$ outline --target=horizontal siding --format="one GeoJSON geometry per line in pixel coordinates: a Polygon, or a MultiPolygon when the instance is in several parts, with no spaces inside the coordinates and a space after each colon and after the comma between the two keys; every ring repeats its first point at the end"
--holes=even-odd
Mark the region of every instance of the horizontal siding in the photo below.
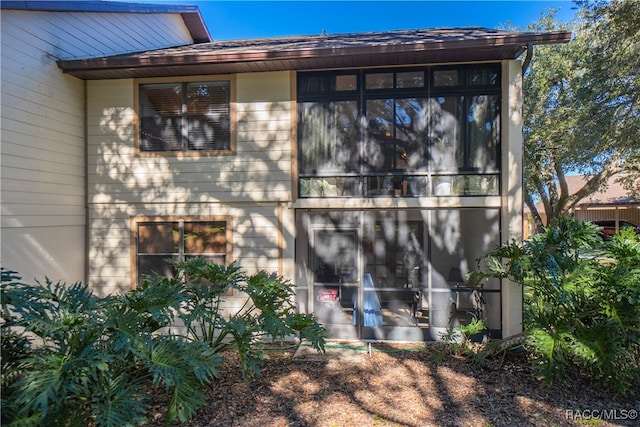
{"type": "MultiPolygon", "coordinates": [[[[3,234],[3,262],[12,262],[4,256],[4,249],[14,243],[5,239],[5,231],[12,228],[19,228],[30,227],[40,231],[47,228],[70,227],[74,227],[80,230],[84,229],[78,224],[84,224],[85,219],[85,215],[81,213],[74,215],[63,213],[56,215],[49,214],[49,209],[50,205],[40,204],[37,209],[31,209],[31,214],[16,215],[13,208],[9,210],[9,214],[5,216],[3,207],[3,216],[2,220],[3,234]],[[46,221],[43,221],[43,215],[46,215],[46,221]]],[[[71,247],[79,246],[84,248],[84,240],[74,241],[70,236],[56,242],[45,242],[45,246],[55,243],[59,248],[51,255],[64,261],[64,253],[71,247]]],[[[78,272],[78,277],[83,276],[78,272]]],[[[46,271],[41,273],[45,275],[46,271]]]]}
{"type": "MultiPolygon", "coordinates": [[[[278,129],[271,131],[261,129],[241,130],[237,132],[237,140],[238,144],[237,149],[238,154],[243,153],[260,153],[266,150],[283,151],[291,152],[289,145],[291,137],[290,132],[288,128],[290,121],[284,121],[277,124],[278,129]]],[[[93,124],[88,127],[89,134],[95,137],[96,139],[102,137],[102,143],[109,141],[109,137],[106,133],[109,126],[118,127],[115,131],[120,139],[127,139],[130,144],[117,149],[127,151],[133,148],[133,141],[135,137],[135,132],[133,122],[130,123],[122,122],[123,118],[118,118],[114,116],[119,113],[106,112],[103,116],[92,116],[93,124]]],[[[229,160],[229,156],[213,156],[207,161],[225,163],[229,160]]],[[[262,125],[262,123],[246,123],[240,126],[250,127],[254,127],[262,125]]],[[[104,144],[94,145],[91,148],[99,148],[104,146],[104,144]]],[[[239,161],[251,161],[251,156],[247,159],[240,158],[239,161]]],[[[275,126],[275,123],[271,123],[270,126],[275,126]]],[[[199,163],[201,158],[197,158],[199,163]]],[[[265,158],[269,157],[263,154],[265,158]]]]}
{"type": "Polygon", "coordinates": [[[2,149],[1,155],[2,171],[0,195],[2,210],[2,265],[17,271],[25,278],[49,278],[71,282],[83,280],[85,269],[85,205],[84,82],[62,73],[56,65],[56,39],[52,39],[46,23],[28,12],[3,10],[1,32],[1,85],[2,120],[1,127],[2,149]]]}
{"type": "MultiPolygon", "coordinates": [[[[270,132],[265,130],[253,129],[250,131],[237,131],[237,140],[238,144],[237,149],[237,153],[250,153],[263,152],[266,150],[284,151],[291,152],[289,145],[291,137],[288,128],[290,121],[278,123],[279,129],[270,132]]],[[[90,116],[94,123],[88,127],[89,134],[94,137],[94,144],[89,147],[96,148],[105,147],[104,143],[110,141],[107,132],[116,132],[120,141],[115,141],[119,143],[123,141],[128,143],[123,146],[119,146],[117,150],[123,150],[126,152],[133,149],[133,141],[135,137],[134,122],[129,123],[123,122],[123,118],[114,117],[120,113],[106,112],[101,116],[90,116]],[[96,145],[100,138],[102,143],[96,145]],[[114,130],[109,130],[110,125],[114,130]]],[[[207,161],[225,163],[230,158],[227,156],[213,156],[207,161]]],[[[200,162],[202,157],[206,157],[206,154],[199,157],[197,153],[193,158],[200,162]]],[[[251,157],[248,159],[238,159],[241,161],[250,161],[251,157]]],[[[244,126],[257,126],[253,124],[244,126]]],[[[165,156],[167,159],[171,156],[165,156]]],[[[262,155],[266,158],[269,156],[262,155]]]]}
{"type": "Polygon", "coordinates": [[[280,200],[289,193],[288,175],[281,173],[271,173],[257,173],[229,176],[222,174],[215,175],[206,173],[192,174],[183,174],[181,178],[190,179],[188,185],[179,185],[167,179],[162,179],[156,175],[143,176],[139,175],[127,179],[136,190],[121,194],[113,194],[109,189],[119,187],[123,178],[120,174],[116,180],[105,178],[100,182],[92,181],[92,186],[95,190],[96,196],[89,199],[97,203],[103,195],[96,191],[103,188],[106,196],[111,196],[110,199],[135,203],[148,201],[146,195],[153,196],[153,202],[165,198],[166,202],[171,202],[224,201],[235,196],[242,196],[251,200],[262,201],[268,197],[272,200],[280,200]],[[117,181],[117,185],[111,185],[113,181],[117,181]],[[270,188],[265,190],[267,183],[270,188]],[[200,198],[204,196],[207,200],[200,198]]]}
{"type": "Polygon", "coordinates": [[[131,125],[135,119],[135,109],[133,103],[133,91],[135,87],[133,79],[121,79],[117,80],[88,81],[89,99],[87,107],[87,112],[89,119],[88,126],[103,126],[107,124],[104,120],[106,118],[111,118],[120,120],[125,122],[109,123],[110,124],[127,124],[131,125]]]}
{"type": "Polygon", "coordinates": [[[640,225],[640,206],[636,204],[637,205],[625,206],[620,206],[617,210],[613,209],[594,208],[592,209],[582,209],[578,208],[574,212],[575,217],[580,220],[586,221],[601,220],[608,220],[615,219],[617,215],[620,220],[626,220],[638,225],[640,225]]]}
{"type": "MultiPolygon", "coordinates": [[[[213,159],[209,159],[204,168],[199,159],[183,159],[183,163],[181,163],[181,173],[190,174],[215,171],[221,173],[239,173],[258,172],[263,173],[287,171],[291,168],[291,161],[289,152],[282,151],[270,155],[277,158],[275,159],[267,159],[269,155],[265,155],[264,150],[255,152],[255,156],[265,157],[264,161],[247,160],[243,159],[238,156],[227,157],[225,162],[221,158],[213,159]],[[277,159],[278,156],[284,157],[282,159],[277,159]]],[[[154,162],[159,163],[155,160],[143,159],[139,158],[132,160],[131,167],[141,176],[146,176],[158,174],[159,172],[149,168],[154,167],[154,162]]],[[[93,169],[104,166],[104,162],[99,161],[95,155],[89,163],[89,167],[93,169]]],[[[96,182],[100,182],[100,175],[96,175],[96,182]]]]}
{"type": "Polygon", "coordinates": [[[127,290],[131,286],[130,221],[132,216],[232,216],[233,258],[250,274],[261,270],[278,271],[279,233],[277,201],[288,201],[291,197],[291,116],[289,97],[289,73],[268,73],[248,76],[236,76],[237,139],[235,156],[154,156],[136,157],[134,152],[136,109],[134,103],[136,86],[134,80],[88,81],[88,151],[90,282],[101,293],[127,290]]]}
{"type": "MultiPolygon", "coordinates": [[[[44,211],[46,214],[46,221],[42,220],[42,213],[37,210],[42,207],[34,202],[27,201],[23,203],[12,203],[11,208],[11,215],[17,217],[22,225],[36,226],[40,224],[28,221],[29,218],[33,218],[38,221],[47,225],[51,224],[55,221],[60,224],[60,218],[64,218],[63,224],[68,225],[73,225],[74,223],[70,214],[69,216],[69,209],[66,204],[61,203],[53,204],[49,204],[44,211]]],[[[64,200],[76,202],[79,201],[66,198],[64,200]]],[[[80,215],[78,217],[81,218],[85,215],[80,215]]],[[[80,220],[81,224],[84,221],[80,220]]],[[[78,221],[77,217],[75,221],[78,221]]]]}
{"type": "Polygon", "coordinates": [[[250,105],[268,105],[273,103],[277,103],[282,106],[291,99],[290,82],[290,74],[287,72],[267,72],[263,73],[248,73],[237,75],[238,86],[237,91],[237,102],[241,104],[250,105]]]}
{"type": "Polygon", "coordinates": [[[44,282],[46,276],[55,282],[61,280],[67,283],[84,282],[84,244],[74,244],[84,240],[84,229],[74,225],[68,226],[61,224],[45,227],[31,227],[24,224],[20,227],[12,228],[2,228],[2,267],[18,272],[26,283],[32,283],[36,280],[44,282]]]}
{"type": "Polygon", "coordinates": [[[7,139],[3,141],[2,151],[4,155],[11,156],[11,161],[10,166],[26,169],[45,170],[52,170],[59,171],[62,167],[68,174],[71,167],[74,175],[79,172],[84,175],[83,158],[82,153],[78,153],[77,146],[70,144],[58,144],[59,150],[52,149],[56,146],[50,138],[24,138],[25,143],[12,142],[7,141],[19,141],[25,135],[3,130],[3,137],[7,139]],[[51,148],[46,148],[51,143],[51,148]],[[30,143],[33,145],[26,145],[30,143]]]}
{"type": "MultiPolygon", "coordinates": [[[[87,130],[85,118],[85,83],[60,71],[56,60],[101,56],[188,44],[192,39],[179,14],[138,14],[58,12],[2,10],[0,27],[2,120],[1,127],[2,146],[1,157],[2,265],[23,275],[27,279],[48,277],[69,282],[83,280],[85,271],[85,222],[91,221],[90,275],[103,290],[125,290],[130,286],[129,217],[141,209],[141,205],[153,200],[155,196],[130,187],[131,180],[121,180],[131,172],[140,173],[140,168],[149,166],[151,175],[155,167],[132,157],[133,86],[131,81],[121,89],[108,86],[97,103],[98,109],[87,118],[91,126],[87,130]],[[102,204],[86,218],[85,133],[93,134],[92,177],[99,177],[93,192],[113,201],[111,205],[102,204]],[[132,203],[118,201],[118,194],[131,195],[132,203]]],[[[256,260],[273,249],[266,238],[249,245],[256,260]]],[[[180,172],[179,162],[167,163],[168,171],[180,172]]],[[[174,212],[169,193],[165,212],[174,212]]],[[[199,206],[186,209],[198,212],[209,209],[199,206]]],[[[263,174],[273,173],[274,169],[264,168],[263,174]]],[[[261,147],[274,147],[264,142],[261,147]]],[[[164,185],[162,180],[151,183],[164,185]]]]}
{"type": "Polygon", "coordinates": [[[237,150],[234,156],[216,156],[176,157],[170,156],[136,157],[134,151],[135,131],[135,108],[134,104],[136,86],[132,80],[120,80],[89,82],[88,131],[89,197],[90,203],[135,203],[165,200],[169,203],[180,202],[256,201],[291,200],[291,115],[289,98],[289,73],[262,73],[250,76],[237,76],[237,150]]]}
{"type": "Polygon", "coordinates": [[[33,117],[45,117],[49,119],[58,121],[61,125],[78,127],[75,119],[79,114],[83,114],[83,93],[70,94],[65,86],[51,85],[51,81],[67,80],[74,84],[78,83],[76,79],[68,76],[63,76],[56,71],[56,76],[52,80],[52,76],[43,76],[36,82],[25,78],[14,70],[14,72],[9,72],[4,76],[8,79],[6,85],[2,89],[2,93],[5,98],[4,102],[7,108],[3,115],[11,115],[16,120],[22,119],[23,123],[39,124],[33,121],[33,117]],[[12,80],[12,75],[18,77],[12,80]]]}
{"type": "MultiPolygon", "coordinates": [[[[13,204],[28,204],[34,206],[42,205],[41,204],[40,200],[31,193],[24,191],[2,191],[2,199],[3,207],[9,206],[13,204]]],[[[51,200],[47,204],[47,206],[54,205],[68,206],[71,205],[82,205],[84,202],[84,195],[78,195],[60,194],[55,197],[55,199],[51,200]]]]}
{"type": "Polygon", "coordinates": [[[149,203],[144,206],[133,204],[94,205],[89,213],[90,235],[90,272],[89,283],[101,294],[117,291],[125,291],[130,288],[131,260],[130,224],[132,216],[230,216],[232,220],[233,251],[232,258],[236,261],[250,274],[263,270],[277,272],[279,249],[278,250],[279,232],[276,204],[215,204],[211,203],[183,204],[149,203]]]}
{"type": "Polygon", "coordinates": [[[113,55],[188,44],[193,42],[180,14],[142,14],[130,13],[124,14],[110,13],[56,12],[3,10],[3,31],[14,33],[20,33],[28,42],[32,50],[43,50],[57,59],[70,59],[113,55]],[[47,49],[42,45],[52,45],[47,49]]]}
{"type": "Polygon", "coordinates": [[[67,194],[72,195],[82,195],[84,187],[81,182],[78,182],[77,176],[67,175],[52,173],[35,173],[8,167],[3,167],[2,192],[14,191],[24,192],[42,196],[42,202],[54,202],[58,196],[67,194]]]}
{"type": "MultiPolygon", "coordinates": [[[[278,200],[285,201],[290,198],[290,180],[286,174],[276,175],[272,173],[238,175],[234,181],[223,174],[218,176],[202,174],[194,175],[198,178],[182,184],[173,182],[171,178],[165,179],[157,175],[147,178],[131,174],[119,174],[110,180],[99,182],[91,179],[90,186],[90,203],[112,202],[141,203],[156,202],[163,199],[167,203],[171,203],[235,201],[249,201],[262,202],[268,200],[278,200]]],[[[183,179],[188,175],[181,175],[183,179]]]]}

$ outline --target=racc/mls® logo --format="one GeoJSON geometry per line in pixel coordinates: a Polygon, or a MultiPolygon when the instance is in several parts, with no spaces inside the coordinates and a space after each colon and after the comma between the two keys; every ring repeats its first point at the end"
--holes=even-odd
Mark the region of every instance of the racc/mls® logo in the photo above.
{"type": "Polygon", "coordinates": [[[567,419],[572,421],[585,420],[604,420],[608,421],[633,420],[638,420],[638,411],[634,409],[587,409],[583,410],[566,410],[565,414],[567,419]]]}

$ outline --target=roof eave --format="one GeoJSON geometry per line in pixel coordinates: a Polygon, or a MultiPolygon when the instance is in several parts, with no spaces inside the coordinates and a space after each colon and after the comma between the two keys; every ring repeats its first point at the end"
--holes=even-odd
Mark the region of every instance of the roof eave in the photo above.
{"type": "Polygon", "coordinates": [[[134,3],[107,1],[18,1],[2,0],[1,9],[49,12],[71,12],[94,13],[155,13],[180,14],[195,44],[213,41],[198,6],[179,4],[162,4],[134,3]]]}
{"type": "Polygon", "coordinates": [[[210,34],[202,16],[199,9],[195,12],[181,13],[181,16],[195,44],[206,43],[211,42],[212,38],[210,34]]]}
{"type": "Polygon", "coordinates": [[[220,51],[195,51],[171,55],[147,53],[98,58],[59,61],[58,65],[64,72],[82,79],[153,77],[178,75],[237,73],[251,71],[272,71],[393,65],[475,61],[491,61],[517,58],[532,44],[564,43],[570,40],[571,32],[520,34],[472,40],[440,40],[406,44],[395,44],[321,48],[307,48],[272,50],[265,49],[220,51]]]}
{"type": "MultiPolygon", "coordinates": [[[[198,56],[194,58],[182,57],[180,61],[168,61],[164,58],[144,58],[137,61],[125,61],[118,63],[111,62],[106,58],[102,60],[93,60],[89,63],[81,60],[70,64],[66,61],[60,61],[60,66],[64,72],[79,78],[87,80],[109,78],[160,77],[176,75],[217,74],[227,74],[247,72],[298,70],[332,68],[344,68],[439,63],[445,62],[482,61],[498,60],[505,59],[497,55],[483,55],[480,49],[474,52],[475,58],[468,55],[456,55],[449,50],[446,61],[435,54],[443,50],[425,50],[418,52],[405,52],[405,61],[392,61],[390,52],[368,50],[360,53],[335,50],[321,54],[288,56],[282,55],[271,55],[267,53],[216,55],[198,56]]],[[[523,49],[519,49],[515,57],[522,53],[523,49]]]]}

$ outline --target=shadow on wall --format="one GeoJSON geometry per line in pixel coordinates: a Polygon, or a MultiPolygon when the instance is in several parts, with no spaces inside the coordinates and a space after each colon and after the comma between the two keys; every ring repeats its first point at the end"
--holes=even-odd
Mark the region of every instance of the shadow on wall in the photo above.
{"type": "Polygon", "coordinates": [[[105,293],[127,290],[131,285],[130,269],[132,248],[130,222],[131,216],[172,216],[233,215],[233,257],[241,262],[246,269],[262,268],[277,257],[278,231],[276,202],[291,200],[291,181],[290,116],[289,103],[253,103],[251,111],[248,106],[237,116],[237,154],[230,156],[209,156],[205,154],[140,156],[135,153],[135,112],[129,107],[105,108],[94,135],[90,135],[89,158],[89,171],[90,285],[105,293]]]}

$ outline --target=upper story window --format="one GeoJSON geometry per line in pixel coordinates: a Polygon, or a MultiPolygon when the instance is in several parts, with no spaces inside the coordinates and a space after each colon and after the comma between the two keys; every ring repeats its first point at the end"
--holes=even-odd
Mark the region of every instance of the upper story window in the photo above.
{"type": "Polygon", "coordinates": [[[142,152],[229,152],[232,148],[231,115],[231,82],[227,80],[213,81],[163,83],[140,84],[139,90],[140,141],[138,149],[142,152]]]}
{"type": "Polygon", "coordinates": [[[298,113],[299,193],[300,197],[363,196],[417,196],[455,194],[460,195],[497,195],[499,181],[501,92],[499,63],[473,66],[445,67],[421,67],[402,69],[381,69],[298,73],[298,113]],[[352,82],[344,91],[340,82],[348,79],[352,82]]]}

